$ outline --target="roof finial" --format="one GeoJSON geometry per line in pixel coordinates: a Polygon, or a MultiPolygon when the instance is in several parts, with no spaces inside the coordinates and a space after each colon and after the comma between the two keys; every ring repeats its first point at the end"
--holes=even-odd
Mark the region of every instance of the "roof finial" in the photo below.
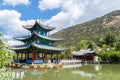
{"type": "Polygon", "coordinates": [[[40,19],[35,20],[39,23],[40,23],[40,19]]]}

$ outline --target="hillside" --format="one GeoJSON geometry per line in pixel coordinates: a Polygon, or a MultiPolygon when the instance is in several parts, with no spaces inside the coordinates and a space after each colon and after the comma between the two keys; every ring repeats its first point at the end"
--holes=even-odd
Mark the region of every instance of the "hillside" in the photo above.
{"type": "Polygon", "coordinates": [[[57,43],[57,44],[68,47],[68,46],[73,45],[73,46],[77,45],[80,41],[80,40],[85,39],[90,40],[96,42],[97,42],[99,38],[103,37],[107,32],[111,32],[118,36],[120,36],[120,10],[115,10],[117,11],[114,11],[103,16],[87,22],[73,26],[65,29],[61,30],[51,36],[54,37],[65,38],[65,40],[61,42],[57,43]]]}

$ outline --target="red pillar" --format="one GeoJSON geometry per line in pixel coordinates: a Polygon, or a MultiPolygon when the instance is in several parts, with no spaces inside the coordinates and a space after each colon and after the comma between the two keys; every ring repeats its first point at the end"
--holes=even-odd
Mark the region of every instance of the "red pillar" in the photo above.
{"type": "Polygon", "coordinates": [[[27,59],[29,58],[29,54],[28,52],[27,59]]]}
{"type": "Polygon", "coordinates": [[[22,52],[21,55],[21,59],[22,61],[23,54],[22,52]]]}
{"type": "Polygon", "coordinates": [[[18,52],[17,54],[17,60],[18,58],[18,52]]]}
{"type": "Polygon", "coordinates": [[[33,49],[32,54],[32,62],[34,62],[34,55],[35,51],[33,49]]]}
{"type": "Polygon", "coordinates": [[[60,60],[62,60],[62,54],[60,52],[60,60]]]}
{"type": "Polygon", "coordinates": [[[93,61],[93,57],[91,53],[90,57],[91,61],[93,61]]]}
{"type": "Polygon", "coordinates": [[[52,52],[50,56],[51,56],[50,59],[51,57],[51,62],[52,64],[52,52]]]}
{"type": "Polygon", "coordinates": [[[86,61],[86,57],[84,55],[84,61],[86,61]]]}
{"type": "Polygon", "coordinates": [[[44,60],[44,53],[42,53],[42,60],[44,60]]]}
{"type": "Polygon", "coordinates": [[[48,55],[47,53],[45,57],[46,57],[47,59],[48,55]]]}
{"type": "Polygon", "coordinates": [[[57,55],[57,61],[58,59],[58,53],[57,55]]]}
{"type": "Polygon", "coordinates": [[[45,56],[43,52],[42,55],[42,59],[44,63],[44,56],[45,56]]]}
{"type": "Polygon", "coordinates": [[[92,62],[94,59],[94,55],[92,53],[92,59],[93,57],[92,62]]]}
{"type": "Polygon", "coordinates": [[[25,61],[26,59],[26,52],[25,55],[24,54],[25,57],[25,61]]]}
{"type": "Polygon", "coordinates": [[[29,53],[25,53],[26,61],[29,57],[29,53]]]}

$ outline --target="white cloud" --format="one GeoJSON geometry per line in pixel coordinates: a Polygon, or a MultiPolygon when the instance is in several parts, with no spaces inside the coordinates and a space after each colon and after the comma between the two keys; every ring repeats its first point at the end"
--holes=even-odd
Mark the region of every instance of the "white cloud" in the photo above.
{"type": "Polygon", "coordinates": [[[44,10],[49,9],[53,9],[58,8],[61,6],[62,0],[61,1],[59,0],[51,0],[53,1],[49,0],[40,0],[39,3],[39,7],[38,5],[39,9],[44,10]]]}
{"type": "Polygon", "coordinates": [[[53,15],[50,19],[44,21],[45,24],[50,24],[48,25],[53,26],[57,27],[57,28],[56,32],[57,31],[59,30],[67,27],[70,26],[80,23],[90,20],[103,15],[114,10],[119,9],[120,9],[119,2],[120,4],[120,0],[112,1],[114,0],[52,0],[54,1],[48,0],[39,0],[39,6],[38,6],[41,11],[49,10],[60,9],[60,10],[57,14],[53,15]]]}
{"type": "Polygon", "coordinates": [[[61,27],[64,28],[68,26],[74,25],[78,23],[79,22],[79,18],[83,15],[84,11],[84,6],[83,4],[78,1],[80,0],[55,0],[55,3],[54,1],[46,0],[40,0],[39,3],[39,9],[44,10],[51,9],[60,8],[61,10],[61,11],[57,13],[57,14],[53,16],[49,19],[44,22],[45,24],[49,24],[51,26],[59,27],[56,29],[61,29],[61,27]]]}
{"type": "Polygon", "coordinates": [[[7,44],[10,46],[12,46],[23,45],[25,43],[18,41],[14,40],[10,40],[6,42],[8,43],[7,44]]]}
{"type": "Polygon", "coordinates": [[[21,26],[22,24],[20,20],[21,15],[22,14],[14,10],[0,10],[0,26],[3,27],[1,28],[6,30],[6,32],[4,33],[11,35],[16,34],[14,33],[18,34],[26,32],[26,30],[21,26]]]}
{"type": "Polygon", "coordinates": [[[98,5],[100,2],[100,0],[93,0],[93,3],[94,5],[98,5]]]}
{"type": "Polygon", "coordinates": [[[10,5],[14,6],[22,4],[25,5],[29,5],[30,1],[28,0],[3,0],[3,3],[1,4],[6,5],[10,5]]]}
{"type": "Polygon", "coordinates": [[[101,10],[101,12],[108,12],[118,9],[120,9],[119,2],[120,4],[120,0],[112,1],[114,0],[97,0],[99,1],[96,6],[96,10],[97,9],[101,10]]]}
{"type": "Polygon", "coordinates": [[[0,10],[0,29],[4,30],[3,31],[3,33],[5,33],[4,37],[10,40],[12,40],[12,37],[17,36],[23,35],[27,35],[31,33],[30,32],[22,27],[24,25],[29,25],[27,24],[31,25],[34,24],[35,20],[31,20],[23,21],[25,20],[20,20],[21,16],[21,13],[18,12],[14,10],[0,10]]]}
{"type": "Polygon", "coordinates": [[[22,20],[21,23],[22,21],[22,25],[33,25],[35,22],[35,20],[33,19],[29,20],[25,20],[27,21],[22,20]]]}
{"type": "MultiPolygon", "coordinates": [[[[41,21],[45,24],[49,24],[49,26],[57,27],[56,31],[79,23],[82,22],[104,15],[104,14],[112,11],[118,9],[120,9],[119,2],[120,4],[120,0],[115,1],[111,0],[51,0],[39,0],[39,6],[38,6],[41,11],[49,10],[60,9],[60,11],[56,14],[50,17],[52,18],[45,20],[41,21]]],[[[30,24],[34,24],[35,19],[31,20],[26,20],[28,21],[20,20],[20,19],[22,15],[21,13],[15,10],[0,10],[0,27],[4,28],[6,31],[6,37],[10,39],[10,38],[14,36],[28,34],[27,30],[22,27],[22,25],[30,24]]],[[[26,2],[22,3],[22,1],[25,1],[25,0],[16,0],[17,2],[14,2],[14,0],[3,0],[3,4],[6,5],[10,5],[14,6],[19,4],[18,3],[27,5],[26,2]],[[21,1],[20,3],[19,1],[21,1]],[[13,3],[15,4],[12,4],[13,3]]],[[[28,1],[30,0],[26,0],[27,2],[28,1]]],[[[8,42],[11,43],[13,42],[8,42]]],[[[49,12],[48,14],[50,14],[49,12]]]]}

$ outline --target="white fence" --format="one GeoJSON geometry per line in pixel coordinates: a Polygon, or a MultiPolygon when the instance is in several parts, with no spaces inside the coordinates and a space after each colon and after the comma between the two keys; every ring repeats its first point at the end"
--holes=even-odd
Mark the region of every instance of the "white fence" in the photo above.
{"type": "Polygon", "coordinates": [[[82,62],[82,60],[77,60],[71,59],[73,60],[61,60],[60,62],[64,64],[77,64],[82,62]]]}

